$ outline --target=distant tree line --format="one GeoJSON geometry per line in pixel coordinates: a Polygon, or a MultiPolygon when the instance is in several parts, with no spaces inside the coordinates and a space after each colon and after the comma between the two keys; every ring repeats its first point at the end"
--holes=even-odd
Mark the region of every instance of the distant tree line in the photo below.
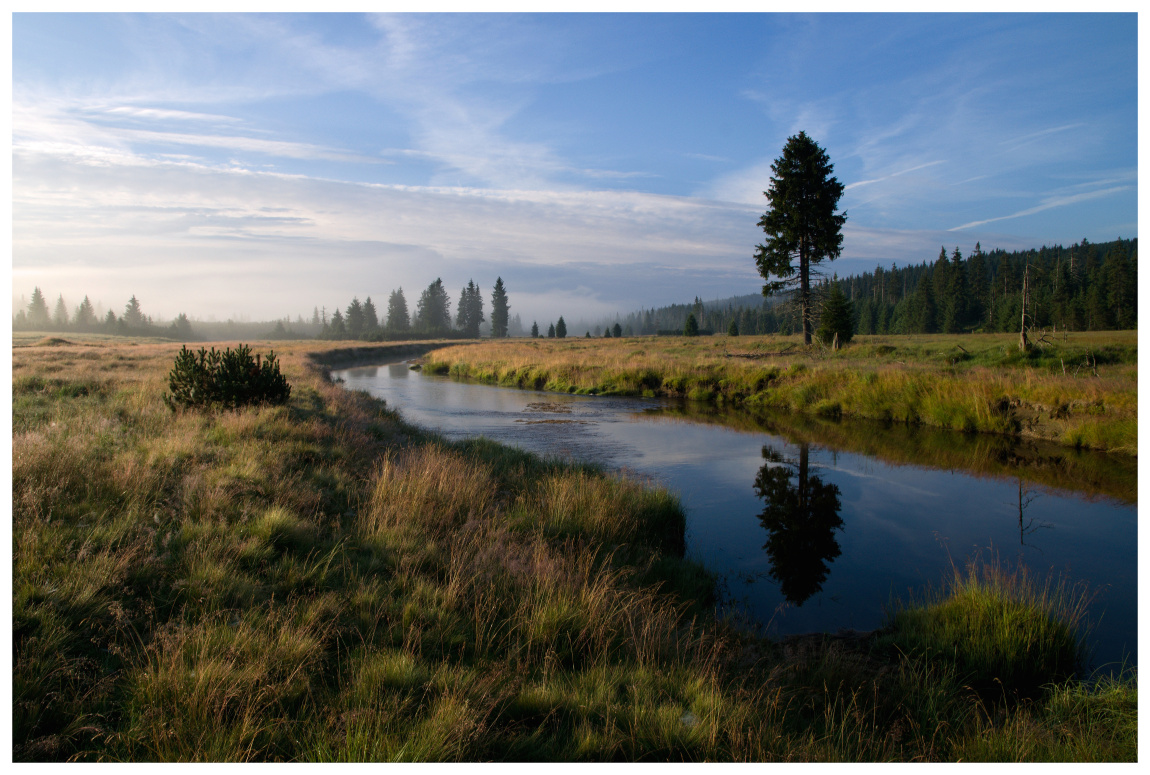
{"type": "MultiPolygon", "coordinates": [[[[1137,326],[1137,238],[1092,244],[1085,239],[1068,247],[1043,247],[1037,250],[983,252],[978,243],[966,258],[956,246],[949,254],[944,246],[936,260],[900,268],[895,265],[859,275],[824,280],[813,287],[815,326],[822,327],[824,308],[836,287],[850,304],[836,306],[835,315],[849,314],[856,334],[904,333],[1018,332],[1021,326],[1023,299],[1027,299],[1028,326],[1069,331],[1126,329],[1137,326]]],[[[791,334],[801,331],[801,311],[789,296],[766,298],[756,295],[709,302],[700,301],[636,311],[616,320],[625,335],[684,335],[689,317],[694,316],[698,334],[791,334]]]]}
{"type": "Polygon", "coordinates": [[[692,303],[639,310],[617,318],[615,322],[601,329],[597,326],[593,329],[594,335],[614,336],[685,335],[689,318],[694,317],[694,324],[691,328],[695,335],[710,335],[718,332],[729,333],[733,322],[738,332],[747,335],[783,333],[792,333],[799,320],[796,312],[776,298],[764,299],[759,293],[749,296],[735,297],[718,301],[704,302],[697,296],[692,303]]]}
{"type": "Polygon", "coordinates": [[[508,295],[502,279],[498,277],[492,292],[490,325],[481,330],[486,321],[483,295],[479,286],[472,281],[463,287],[454,311],[441,279],[437,278],[422,292],[412,316],[402,288],[392,292],[382,316],[370,297],[361,302],[356,296],[345,310],[328,311],[317,306],[309,322],[299,315],[294,323],[288,318],[262,323],[247,323],[234,321],[197,323],[204,331],[193,331],[188,315],[181,313],[169,326],[157,325],[151,316],[144,314],[136,297],[132,296],[121,316],[111,310],[99,317],[88,296],[71,312],[61,296],[52,312],[40,288],[36,287],[29,303],[16,311],[13,320],[13,330],[103,333],[131,336],[153,336],[189,340],[214,337],[233,338],[240,335],[271,339],[323,338],[372,340],[438,338],[478,338],[483,332],[497,338],[525,334],[519,316],[510,317],[508,295]]]}
{"type": "Polygon", "coordinates": [[[876,268],[874,272],[832,281],[852,303],[857,333],[939,333],[1020,331],[1024,300],[1029,326],[1070,331],[1130,329],[1137,326],[1137,239],[1091,244],[1085,239],[1066,248],[1061,246],[1010,252],[998,249],[984,254],[977,242],[970,256],[964,257],[956,246],[948,256],[945,246],[935,261],[907,267],[876,268]]]}
{"type": "MultiPolygon", "coordinates": [[[[550,324],[546,335],[547,338],[566,338],[567,334],[567,326],[563,317],[559,316],[558,322],[550,324]]],[[[533,321],[530,331],[531,338],[542,338],[543,336],[540,331],[537,321],[533,321]]]]}
{"type": "MultiPolygon", "coordinates": [[[[814,324],[826,331],[824,308],[837,290],[847,303],[833,300],[834,329],[843,331],[842,317],[850,317],[855,334],[911,333],[1012,332],[1021,328],[1024,303],[1028,326],[1070,331],[1128,329],[1137,327],[1137,238],[1094,244],[1084,240],[1069,247],[1055,246],[1036,250],[983,252],[977,243],[969,256],[942,248],[937,260],[899,268],[897,264],[858,275],[824,280],[813,287],[814,324]]],[[[481,288],[469,280],[453,306],[440,277],[422,292],[412,312],[401,287],[391,293],[385,311],[380,311],[369,296],[362,302],[355,296],[345,310],[314,309],[311,321],[281,319],[263,338],[299,338],[313,334],[319,338],[368,340],[495,337],[526,335],[518,315],[510,318],[507,290],[499,277],[491,291],[489,323],[481,288]]],[[[709,302],[696,297],[693,302],[639,310],[586,330],[585,336],[698,335],[721,332],[733,335],[790,334],[801,330],[801,311],[792,297],[765,298],[757,294],[709,302]]],[[[215,331],[196,332],[183,312],[168,326],[154,324],[133,294],[119,317],[111,310],[99,318],[88,296],[72,311],[60,295],[52,310],[38,286],[27,305],[15,312],[13,330],[93,332],[193,340],[215,331]]],[[[529,336],[566,338],[568,326],[562,316],[543,333],[534,321],[529,336]]]]}
{"type": "Polygon", "coordinates": [[[87,295],[75,309],[70,311],[61,293],[51,311],[40,288],[36,287],[26,307],[16,311],[13,320],[13,329],[19,331],[41,331],[99,333],[129,336],[152,336],[188,340],[197,338],[186,314],[180,313],[172,323],[166,326],[156,324],[151,317],[143,312],[139,300],[133,295],[127,303],[122,314],[118,318],[111,308],[100,318],[87,295]]]}
{"type": "MultiPolygon", "coordinates": [[[[355,296],[345,310],[337,309],[329,315],[326,309],[315,308],[312,323],[320,327],[319,339],[354,339],[374,341],[401,339],[478,338],[486,321],[484,298],[480,287],[471,280],[462,288],[452,315],[452,303],[440,277],[420,293],[413,315],[402,287],[391,292],[385,313],[381,314],[369,296],[362,302],[355,296]]],[[[509,316],[510,307],[507,292],[501,277],[496,280],[491,295],[490,336],[500,338],[522,333],[522,326],[517,314],[513,320],[509,316]]]]}

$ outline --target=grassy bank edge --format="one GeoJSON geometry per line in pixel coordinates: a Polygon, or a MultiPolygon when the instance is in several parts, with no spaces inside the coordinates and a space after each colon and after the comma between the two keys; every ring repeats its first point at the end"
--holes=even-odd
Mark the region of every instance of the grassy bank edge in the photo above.
{"type": "MultiPolygon", "coordinates": [[[[421,364],[428,372],[495,385],[575,394],[664,397],[759,411],[786,411],[830,418],[854,418],[928,426],[969,433],[987,433],[1047,440],[1069,447],[1137,456],[1136,382],[1116,388],[1109,382],[1104,386],[1040,373],[1009,352],[1003,361],[1011,366],[984,365],[958,342],[949,346],[956,357],[946,363],[901,361],[902,352],[886,343],[860,347],[853,352],[864,354],[849,362],[850,353],[808,357],[791,343],[771,344],[779,353],[758,356],[754,350],[718,358],[706,352],[707,361],[691,359],[704,344],[684,353],[672,351],[680,343],[642,340],[575,340],[567,343],[503,340],[470,347],[446,347],[428,351],[421,364]],[[630,347],[635,358],[573,356],[572,349],[630,347]]],[[[1041,359],[1058,364],[1057,353],[1041,359]]],[[[1130,357],[1122,351],[1114,357],[1130,357]]]]}

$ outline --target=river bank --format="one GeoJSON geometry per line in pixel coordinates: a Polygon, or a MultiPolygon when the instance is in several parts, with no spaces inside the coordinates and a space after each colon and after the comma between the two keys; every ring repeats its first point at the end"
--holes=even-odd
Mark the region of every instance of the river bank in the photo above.
{"type": "Polygon", "coordinates": [[[1088,686],[1069,674],[1075,661],[1075,597],[1042,598],[1042,584],[984,568],[958,572],[941,593],[906,606],[911,613],[871,639],[806,639],[799,645],[761,640],[712,617],[710,574],[682,557],[683,509],[669,493],[586,466],[550,462],[484,441],[450,442],[402,422],[386,404],[330,383],[326,365],[381,356],[388,345],[348,355],[348,343],[273,343],[293,389],[289,405],[224,412],[170,412],[161,400],[177,344],[68,338],[13,350],[13,755],[16,760],[136,761],[529,760],[1127,760],[1136,757],[1136,678],[1088,686]],[[1024,624],[991,643],[992,621],[969,632],[947,631],[955,605],[1024,624]],[[978,688],[996,678],[1012,688],[987,694],[978,688]],[[966,646],[944,658],[938,642],[966,646]],[[1010,655],[989,663],[978,654],[1010,655]]]}
{"type": "Polygon", "coordinates": [[[432,350],[422,360],[428,371],[494,384],[582,394],[664,396],[759,410],[778,410],[827,417],[853,417],[977,432],[1036,438],[1070,446],[1137,455],[1137,332],[1063,333],[1025,355],[1017,350],[1017,338],[1005,334],[890,336],[859,337],[841,351],[802,348],[798,337],[651,337],[624,339],[522,339],[491,341],[432,350]]]}

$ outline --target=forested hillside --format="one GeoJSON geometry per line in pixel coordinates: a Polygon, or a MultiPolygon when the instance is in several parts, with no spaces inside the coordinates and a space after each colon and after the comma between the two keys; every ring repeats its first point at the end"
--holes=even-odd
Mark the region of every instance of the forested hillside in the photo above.
{"type": "Polygon", "coordinates": [[[966,331],[1016,331],[1020,328],[1024,290],[1028,298],[1027,314],[1035,327],[1074,331],[1136,328],[1137,316],[1137,239],[1092,244],[1085,240],[1067,247],[1044,247],[1039,250],[1009,252],[997,250],[984,254],[978,245],[966,259],[956,247],[948,258],[944,248],[935,262],[886,270],[879,267],[872,273],[837,280],[844,293],[854,303],[858,333],[956,333],[966,331]]]}
{"type": "MultiPolygon", "coordinates": [[[[817,299],[822,300],[836,282],[853,305],[857,333],[942,333],[1012,331],[1020,329],[1024,290],[1028,299],[1028,327],[1075,331],[1129,329],[1137,327],[1137,239],[1092,244],[1085,239],[1070,246],[1043,247],[1039,250],[983,252],[978,244],[967,257],[956,246],[949,254],[944,246],[936,260],[899,268],[896,264],[859,275],[829,280],[817,287],[817,299]]],[[[682,331],[688,314],[694,314],[702,332],[727,333],[733,320],[740,334],[791,333],[798,330],[797,312],[784,296],[779,299],[745,296],[711,302],[699,301],[634,312],[619,319],[621,326],[637,335],[682,331]]]]}

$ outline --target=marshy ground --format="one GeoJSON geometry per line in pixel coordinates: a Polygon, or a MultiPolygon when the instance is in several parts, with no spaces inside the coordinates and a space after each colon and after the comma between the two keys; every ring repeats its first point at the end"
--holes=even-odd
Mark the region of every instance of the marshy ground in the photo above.
{"type": "MultiPolygon", "coordinates": [[[[960,569],[934,591],[893,609],[888,628],[861,638],[810,637],[777,644],[714,619],[710,574],[682,557],[684,513],[669,492],[589,467],[547,461],[480,440],[453,444],[404,423],[382,402],[330,383],[324,365],[385,356],[390,347],[348,349],[336,343],[275,343],[293,392],[287,406],[171,412],[162,399],[178,343],[33,336],[13,342],[13,758],[19,761],[618,761],[1135,760],[1137,752],[1136,675],[1083,681],[1078,630],[1085,593],[988,564],[960,569]]],[[[1136,367],[1116,356],[1114,396],[1136,367]]],[[[611,347],[652,347],[623,339],[611,347]]]]}

